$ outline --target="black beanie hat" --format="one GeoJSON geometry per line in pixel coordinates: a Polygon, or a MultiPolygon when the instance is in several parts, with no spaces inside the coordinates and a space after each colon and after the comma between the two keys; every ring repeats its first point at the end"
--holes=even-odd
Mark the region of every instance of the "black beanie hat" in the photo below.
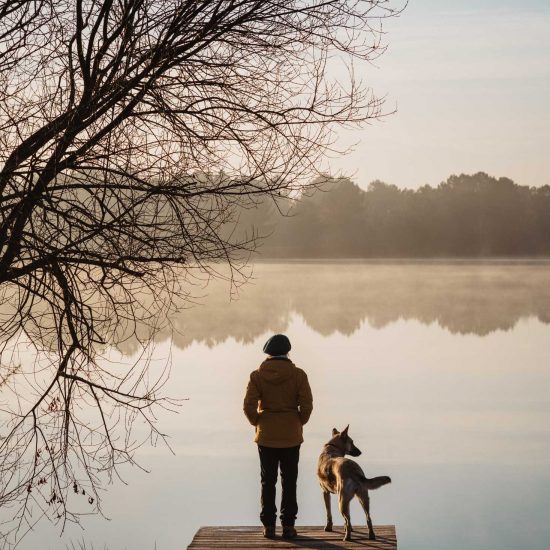
{"type": "Polygon", "coordinates": [[[291,344],[287,336],[282,334],[276,334],[268,339],[263,348],[263,352],[269,355],[273,356],[284,355],[288,353],[291,349],[291,344]]]}

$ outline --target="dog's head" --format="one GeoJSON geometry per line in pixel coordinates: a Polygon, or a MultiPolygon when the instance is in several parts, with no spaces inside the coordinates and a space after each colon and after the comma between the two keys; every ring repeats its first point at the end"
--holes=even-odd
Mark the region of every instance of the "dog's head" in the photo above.
{"type": "Polygon", "coordinates": [[[332,438],[329,443],[336,446],[340,449],[346,454],[356,457],[361,455],[361,451],[355,446],[351,438],[348,433],[349,425],[340,433],[335,427],[332,431],[332,438]]]}

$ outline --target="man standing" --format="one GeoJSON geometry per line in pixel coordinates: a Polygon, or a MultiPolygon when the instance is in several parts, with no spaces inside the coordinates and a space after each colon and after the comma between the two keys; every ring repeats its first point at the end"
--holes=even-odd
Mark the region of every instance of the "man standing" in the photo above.
{"type": "Polygon", "coordinates": [[[247,418],[256,429],[255,441],[258,445],[261,468],[261,511],[260,518],[264,527],[264,536],[272,539],[275,535],[276,509],[275,499],[276,493],[275,489],[279,467],[281,472],[282,492],[280,519],[283,527],[283,538],[292,538],[297,535],[294,526],[298,509],[296,495],[296,488],[300,445],[303,441],[302,426],[307,423],[312,411],[312,395],[306,373],[295,366],[288,356],[291,346],[289,339],[285,335],[277,334],[268,339],[262,351],[270,356],[261,364],[259,368],[251,373],[244,401],[244,411],[247,418]]]}

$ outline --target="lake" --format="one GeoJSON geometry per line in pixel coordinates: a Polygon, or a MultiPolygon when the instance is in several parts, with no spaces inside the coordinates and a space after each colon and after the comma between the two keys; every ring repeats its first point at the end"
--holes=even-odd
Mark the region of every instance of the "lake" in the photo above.
{"type": "MultiPolygon", "coordinates": [[[[24,549],[79,547],[79,541],[95,549],[164,550],[185,548],[200,525],[259,525],[259,464],[251,427],[242,413],[242,400],[250,371],[260,366],[264,341],[274,332],[286,332],[292,343],[291,359],[308,373],[314,396],[314,412],[306,428],[300,463],[298,524],[324,524],[324,507],[315,472],[317,458],[333,427],[341,429],[350,423],[350,434],[363,453],[357,460],[368,476],[391,475],[393,483],[371,493],[372,516],[375,524],[395,524],[400,550],[545,549],[550,548],[550,265],[546,262],[317,262],[261,263],[254,266],[254,277],[231,299],[228,283],[218,281],[199,291],[201,303],[174,316],[174,332],[160,332],[154,356],[160,360],[171,357],[172,373],[164,393],[185,399],[178,414],[160,413],[161,430],[168,434],[175,455],[163,446],[141,448],[137,459],[150,473],[128,468],[122,470],[126,485],[116,481],[103,496],[105,518],[84,518],[84,530],[70,525],[61,539],[53,526],[42,523],[17,547],[24,549]]],[[[352,504],[352,523],[365,523],[357,501],[352,504]]],[[[135,351],[130,341],[120,350],[129,355],[135,351]]],[[[335,524],[343,524],[333,502],[335,524]]]]}

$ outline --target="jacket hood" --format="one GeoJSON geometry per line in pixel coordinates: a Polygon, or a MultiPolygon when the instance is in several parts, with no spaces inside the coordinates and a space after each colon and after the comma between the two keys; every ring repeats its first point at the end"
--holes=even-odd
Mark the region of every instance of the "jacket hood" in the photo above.
{"type": "Polygon", "coordinates": [[[289,379],[293,374],[296,366],[288,359],[271,358],[273,359],[268,359],[263,362],[258,369],[260,378],[268,384],[277,385],[282,383],[289,379]]]}

